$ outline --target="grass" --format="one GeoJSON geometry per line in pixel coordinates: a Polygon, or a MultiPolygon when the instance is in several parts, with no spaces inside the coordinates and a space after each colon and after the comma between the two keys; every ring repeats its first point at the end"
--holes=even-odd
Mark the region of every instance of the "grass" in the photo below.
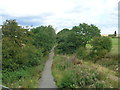
{"type": "Polygon", "coordinates": [[[118,80],[116,80],[117,76],[117,73],[114,71],[100,65],[92,63],[93,62],[87,61],[82,61],[82,65],[75,65],[71,63],[66,56],[58,55],[57,54],[54,58],[52,69],[52,72],[55,80],[58,87],[63,88],[63,87],[67,88],[71,87],[69,88],[83,88],[81,87],[85,88],[89,87],[94,88],[100,87],[101,88],[105,87],[106,88],[117,88],[118,86],[118,80]],[[95,80],[90,78],[93,77],[95,78],[95,80]],[[76,78],[76,76],[77,74],[78,75],[77,77],[79,78],[76,78]],[[81,83],[83,84],[80,84],[81,83]]]}
{"type": "Polygon", "coordinates": [[[112,54],[118,54],[119,52],[118,53],[118,48],[120,45],[118,43],[118,39],[120,38],[111,38],[112,42],[112,49],[110,53],[110,54],[114,55],[112,54]]]}
{"type": "Polygon", "coordinates": [[[96,69],[99,73],[99,77],[106,82],[106,84],[111,86],[115,88],[118,87],[118,73],[114,71],[109,69],[109,68],[104,67],[98,64],[95,64],[91,62],[86,61],[88,62],[84,62],[84,64],[88,66],[96,69]]]}
{"type": "Polygon", "coordinates": [[[3,77],[4,81],[3,79],[3,85],[8,87],[11,88],[19,88],[17,87],[21,86],[25,88],[38,88],[38,82],[41,76],[41,72],[43,71],[45,61],[47,60],[47,57],[44,57],[42,60],[40,65],[33,67],[28,67],[24,69],[21,69],[18,71],[13,72],[3,73],[3,77]]]}

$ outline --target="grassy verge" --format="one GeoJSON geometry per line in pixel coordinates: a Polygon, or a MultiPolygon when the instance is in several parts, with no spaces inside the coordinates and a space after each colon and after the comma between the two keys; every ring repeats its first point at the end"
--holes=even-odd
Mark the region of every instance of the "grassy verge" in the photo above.
{"type": "Polygon", "coordinates": [[[57,55],[55,56],[54,57],[52,69],[52,72],[55,80],[58,87],[63,88],[117,88],[118,86],[118,77],[116,75],[117,73],[112,70],[110,70],[107,68],[97,64],[91,63],[93,62],[86,61],[82,61],[82,64],[78,64],[74,65],[66,56],[57,55]]]}
{"type": "Polygon", "coordinates": [[[8,87],[11,88],[19,88],[17,87],[21,86],[25,88],[38,88],[38,81],[41,76],[41,72],[43,71],[45,61],[49,58],[48,57],[44,57],[42,60],[40,65],[33,67],[26,67],[25,69],[21,69],[17,71],[13,72],[9,72],[5,73],[2,74],[3,78],[3,84],[2,82],[3,85],[8,87]]]}

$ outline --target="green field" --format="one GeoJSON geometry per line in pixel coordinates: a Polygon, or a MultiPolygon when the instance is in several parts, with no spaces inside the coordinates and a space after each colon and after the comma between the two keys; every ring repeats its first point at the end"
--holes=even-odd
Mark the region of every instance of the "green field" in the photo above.
{"type": "Polygon", "coordinates": [[[118,50],[119,45],[120,46],[118,42],[118,38],[111,38],[112,42],[112,49],[110,53],[113,54],[118,54],[119,53],[118,50]]]}

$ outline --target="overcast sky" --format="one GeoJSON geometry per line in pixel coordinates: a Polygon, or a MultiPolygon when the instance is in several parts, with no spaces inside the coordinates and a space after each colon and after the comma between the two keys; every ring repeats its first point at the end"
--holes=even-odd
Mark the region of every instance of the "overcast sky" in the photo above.
{"type": "Polygon", "coordinates": [[[101,34],[110,34],[114,33],[115,30],[118,31],[118,1],[120,0],[0,0],[0,24],[1,24],[7,19],[16,19],[19,24],[24,26],[29,25],[27,26],[34,25],[32,26],[48,25],[52,25],[55,29],[56,27],[57,32],[63,29],[63,28],[67,28],[71,29],[73,26],[78,25],[81,23],[93,24],[100,28],[101,30],[101,34]]]}

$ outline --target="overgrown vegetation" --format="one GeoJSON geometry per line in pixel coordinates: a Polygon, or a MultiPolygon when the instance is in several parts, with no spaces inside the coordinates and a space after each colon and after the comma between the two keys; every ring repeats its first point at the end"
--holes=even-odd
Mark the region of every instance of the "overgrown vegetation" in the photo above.
{"type": "Polygon", "coordinates": [[[112,42],[112,48],[110,52],[105,56],[102,58],[98,60],[97,61],[96,63],[108,68],[117,72],[118,72],[119,68],[119,57],[120,59],[119,55],[120,57],[120,52],[118,52],[118,48],[119,46],[118,42],[118,38],[111,38],[112,42]]]}
{"type": "Polygon", "coordinates": [[[111,39],[107,37],[97,37],[93,38],[93,39],[90,43],[91,47],[92,46],[89,57],[95,60],[96,62],[97,59],[101,59],[103,57],[108,53],[111,51],[112,45],[111,39]]]}
{"type": "Polygon", "coordinates": [[[100,35],[100,29],[99,29],[94,25],[90,25],[83,23],[78,26],[74,26],[71,30],[67,29],[64,29],[57,34],[57,40],[58,44],[56,48],[56,53],[61,54],[72,54],[76,53],[77,57],[80,59],[90,59],[95,61],[103,57],[110,52],[110,51],[112,47],[112,43],[110,38],[108,37],[104,37],[100,35]],[[91,47],[88,52],[87,47],[88,43],[91,47]]]}
{"type": "MultiPolygon", "coordinates": [[[[36,78],[38,78],[37,74],[38,75],[42,71],[45,61],[44,57],[48,56],[48,54],[53,46],[55,42],[56,37],[55,30],[51,27],[53,26],[41,26],[36,28],[30,29],[26,29],[19,25],[18,24],[15,20],[7,20],[3,23],[2,28],[2,32],[3,32],[2,36],[3,38],[2,45],[3,43],[2,48],[2,70],[3,76],[2,81],[3,79],[3,85],[11,87],[15,87],[13,86],[11,86],[11,82],[13,85],[20,80],[20,81],[23,80],[26,82],[27,82],[27,79],[30,80],[35,77],[36,78]],[[36,72],[33,71],[35,70],[36,72]]],[[[26,87],[31,87],[26,84],[30,84],[28,83],[24,84],[25,83],[21,84],[26,87]]],[[[37,82],[38,80],[36,79],[33,81],[37,82]]],[[[19,87],[20,84],[21,83],[17,83],[19,87]]],[[[35,83],[33,82],[32,82],[31,83],[35,83]]]]}
{"type": "Polygon", "coordinates": [[[116,79],[116,72],[112,71],[108,69],[93,63],[89,62],[82,61],[82,64],[76,64],[78,63],[74,64],[75,63],[71,62],[71,57],[69,56],[62,55],[58,55],[54,57],[53,68],[52,66],[53,74],[53,75],[58,87],[61,88],[114,88],[118,87],[118,80],[114,79],[115,77],[116,79]],[[113,78],[110,77],[113,76],[113,78]]]}
{"type": "Polygon", "coordinates": [[[94,25],[89,25],[85,23],[75,26],[70,30],[66,28],[59,32],[58,32],[57,36],[56,36],[54,28],[51,26],[40,26],[35,28],[29,29],[25,28],[21,26],[14,20],[7,20],[3,23],[2,28],[3,35],[2,33],[3,40],[2,44],[2,68],[3,78],[2,76],[3,85],[13,88],[18,88],[16,87],[21,86],[26,88],[30,88],[37,87],[38,82],[37,82],[41,75],[40,76],[42,69],[43,71],[44,64],[52,47],[56,44],[54,61],[53,62],[52,71],[53,75],[58,87],[63,88],[117,88],[118,86],[118,79],[119,74],[118,69],[119,69],[118,64],[118,38],[102,37],[100,34],[100,29],[94,25]]]}
{"type": "Polygon", "coordinates": [[[118,83],[119,75],[118,68],[119,70],[118,63],[118,38],[114,38],[106,37],[100,35],[100,29],[93,25],[88,25],[84,23],[78,26],[74,26],[71,30],[67,29],[68,28],[61,30],[63,31],[58,32],[57,37],[57,46],[55,49],[55,55],[53,65],[53,75],[56,81],[58,87],[65,88],[118,88],[118,83]]]}

